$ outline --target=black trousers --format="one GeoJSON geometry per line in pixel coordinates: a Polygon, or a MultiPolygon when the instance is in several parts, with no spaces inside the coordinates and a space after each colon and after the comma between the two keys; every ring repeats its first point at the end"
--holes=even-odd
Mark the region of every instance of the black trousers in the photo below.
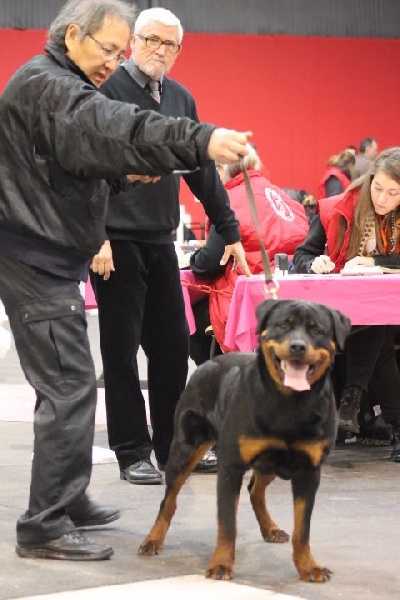
{"type": "Polygon", "coordinates": [[[173,243],[160,245],[121,240],[111,241],[115,271],[107,282],[96,274],[91,275],[99,311],[100,341],[103,364],[108,433],[110,448],[114,450],[121,469],[139,460],[149,458],[153,447],[158,462],[166,464],[173,433],[173,420],[176,404],[186,384],[188,369],[189,343],[189,331],[185,315],[178,263],[173,243]],[[148,383],[150,416],[152,431],[152,438],[147,424],[144,399],[140,386],[137,361],[137,354],[140,344],[148,358],[148,383]]]}
{"type": "Polygon", "coordinates": [[[200,300],[192,306],[193,313],[195,321],[196,331],[190,337],[190,356],[197,366],[199,366],[214,356],[223,354],[217,340],[205,333],[206,328],[210,326],[209,303],[209,296],[200,300]]]}
{"type": "Polygon", "coordinates": [[[79,283],[54,276],[43,271],[4,257],[0,255],[0,296],[5,306],[20,362],[26,378],[36,392],[36,404],[34,416],[34,449],[28,510],[17,522],[17,538],[19,543],[38,543],[57,538],[75,528],[68,514],[68,509],[85,494],[91,476],[96,396],[96,383],[94,366],[90,352],[83,299],[79,290],[79,283]]]}
{"type": "Polygon", "coordinates": [[[384,419],[389,423],[400,420],[400,375],[395,352],[395,337],[396,327],[388,325],[377,325],[373,326],[353,327],[351,335],[347,338],[345,347],[346,363],[346,386],[356,385],[367,391],[370,386],[375,397],[378,398],[384,419]]]}

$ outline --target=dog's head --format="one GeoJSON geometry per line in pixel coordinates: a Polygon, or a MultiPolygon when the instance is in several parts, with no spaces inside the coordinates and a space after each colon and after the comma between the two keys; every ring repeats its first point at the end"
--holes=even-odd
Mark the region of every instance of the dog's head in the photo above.
{"type": "Polygon", "coordinates": [[[263,354],[266,367],[271,377],[282,392],[303,391],[307,390],[327,372],[337,350],[343,349],[345,340],[351,329],[350,320],[340,312],[317,303],[295,300],[266,300],[259,305],[256,310],[257,324],[257,332],[259,336],[260,350],[263,354]]]}

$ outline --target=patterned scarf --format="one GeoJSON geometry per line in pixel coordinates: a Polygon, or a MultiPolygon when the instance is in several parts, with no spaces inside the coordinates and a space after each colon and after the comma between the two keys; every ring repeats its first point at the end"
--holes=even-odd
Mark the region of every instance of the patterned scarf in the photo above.
{"type": "Polygon", "coordinates": [[[358,255],[365,256],[373,256],[379,253],[376,242],[376,236],[378,232],[383,249],[382,255],[400,254],[400,213],[397,209],[382,217],[371,210],[365,222],[363,235],[360,243],[358,255]]]}

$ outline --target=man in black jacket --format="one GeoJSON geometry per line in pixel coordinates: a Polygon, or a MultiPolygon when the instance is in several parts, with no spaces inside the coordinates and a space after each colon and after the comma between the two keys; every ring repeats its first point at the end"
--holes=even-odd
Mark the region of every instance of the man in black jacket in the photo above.
{"type": "MultiPolygon", "coordinates": [[[[173,419],[176,403],[185,386],[188,372],[189,337],[180,282],[178,262],[173,242],[179,222],[179,175],[171,174],[150,186],[143,186],[121,193],[109,207],[106,220],[108,241],[94,261],[93,270],[101,275],[92,276],[99,310],[100,338],[103,367],[109,443],[118,460],[121,478],[133,484],[161,484],[162,476],[149,459],[153,448],[160,471],[165,467],[173,432],[173,419]],[[147,357],[149,402],[152,438],[147,425],[145,403],[140,387],[136,354],[141,344],[147,357]]],[[[183,31],[179,19],[168,10],[159,7],[141,11],[135,25],[135,34],[131,40],[132,58],[121,66],[101,89],[107,97],[137,104],[143,109],[157,110],[161,114],[181,118],[188,117],[198,122],[195,101],[187,89],[166,75],[180,54],[183,31]]],[[[224,263],[233,251],[244,257],[237,221],[229,205],[228,197],[213,163],[183,176],[191,191],[202,203],[208,216],[225,242],[224,263]]],[[[216,470],[217,458],[211,450],[199,464],[197,470],[208,472],[216,470]]]]}
{"type": "Polygon", "coordinates": [[[119,510],[91,502],[85,492],[90,481],[96,395],[95,373],[87,336],[84,303],[79,291],[79,281],[86,279],[91,259],[104,242],[104,216],[109,189],[105,180],[117,180],[135,172],[130,179],[148,182],[175,169],[197,169],[221,154],[243,154],[246,135],[197,124],[189,120],[175,121],[128,104],[111,102],[96,90],[124,59],[136,13],[124,0],[68,0],[51,25],[46,54],[35,57],[22,66],[11,79],[0,99],[0,297],[5,306],[23,370],[37,397],[34,424],[35,440],[29,506],[17,523],[17,553],[22,557],[79,560],[99,560],[109,558],[113,552],[109,546],[94,544],[76,530],[80,527],[105,524],[119,518],[119,510]]]}

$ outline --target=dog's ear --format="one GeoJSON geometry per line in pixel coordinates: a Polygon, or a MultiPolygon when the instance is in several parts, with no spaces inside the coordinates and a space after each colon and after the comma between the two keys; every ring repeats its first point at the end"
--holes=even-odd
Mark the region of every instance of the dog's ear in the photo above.
{"type": "Polygon", "coordinates": [[[351,323],[349,318],[339,311],[334,309],[330,309],[326,307],[329,312],[330,317],[333,324],[333,328],[334,332],[335,340],[339,350],[344,350],[345,341],[351,330],[351,323]]]}
{"type": "Polygon", "coordinates": [[[269,316],[275,307],[282,301],[273,299],[267,299],[259,304],[256,308],[256,313],[257,323],[256,334],[259,334],[264,328],[269,316]]]}

